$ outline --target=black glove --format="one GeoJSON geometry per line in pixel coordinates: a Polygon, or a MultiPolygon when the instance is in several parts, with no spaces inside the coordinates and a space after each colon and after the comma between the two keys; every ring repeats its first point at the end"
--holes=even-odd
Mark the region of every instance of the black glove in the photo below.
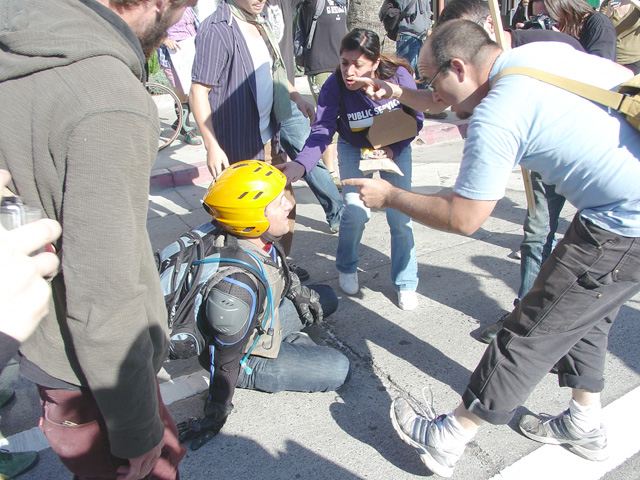
{"type": "Polygon", "coordinates": [[[205,416],[201,418],[191,417],[188,421],[177,424],[180,442],[184,442],[188,440],[192,440],[190,447],[192,450],[196,450],[218,434],[220,430],[226,422],[227,418],[233,409],[233,405],[226,405],[210,399],[207,399],[205,406],[205,416]]]}
{"type": "Polygon", "coordinates": [[[314,290],[302,285],[297,275],[291,273],[291,285],[285,297],[292,301],[301,319],[302,323],[306,326],[313,324],[318,324],[322,322],[323,318],[323,311],[321,306],[319,294],[314,290]]]}

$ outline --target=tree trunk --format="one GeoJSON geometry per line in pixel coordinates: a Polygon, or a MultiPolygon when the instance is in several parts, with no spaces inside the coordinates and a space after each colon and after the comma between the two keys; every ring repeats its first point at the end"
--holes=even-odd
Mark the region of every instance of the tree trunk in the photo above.
{"type": "Polygon", "coordinates": [[[363,28],[375,31],[379,35],[381,43],[384,39],[383,51],[388,52],[395,53],[395,42],[385,37],[385,31],[378,17],[378,13],[382,4],[382,0],[349,0],[347,20],[347,27],[350,32],[354,28],[363,28]]]}

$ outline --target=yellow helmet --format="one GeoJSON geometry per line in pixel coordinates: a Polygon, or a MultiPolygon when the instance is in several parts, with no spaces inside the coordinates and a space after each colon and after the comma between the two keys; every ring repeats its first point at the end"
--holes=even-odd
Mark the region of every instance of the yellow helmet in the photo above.
{"type": "Polygon", "coordinates": [[[275,199],[284,190],[286,183],[286,178],[280,170],[262,161],[254,160],[249,160],[236,163],[225,169],[219,177],[212,182],[203,200],[204,208],[228,231],[238,236],[249,237],[259,237],[269,229],[269,222],[265,216],[265,207],[275,199]]]}

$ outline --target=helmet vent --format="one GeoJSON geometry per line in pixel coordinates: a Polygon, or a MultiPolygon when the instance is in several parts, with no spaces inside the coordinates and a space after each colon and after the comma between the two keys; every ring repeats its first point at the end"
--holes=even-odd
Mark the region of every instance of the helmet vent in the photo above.
{"type": "Polygon", "coordinates": [[[244,198],[248,193],[249,192],[243,192],[238,198],[239,200],[244,198]]]}
{"type": "Polygon", "coordinates": [[[261,191],[257,193],[253,198],[255,200],[259,199],[262,195],[265,192],[261,191]]]}

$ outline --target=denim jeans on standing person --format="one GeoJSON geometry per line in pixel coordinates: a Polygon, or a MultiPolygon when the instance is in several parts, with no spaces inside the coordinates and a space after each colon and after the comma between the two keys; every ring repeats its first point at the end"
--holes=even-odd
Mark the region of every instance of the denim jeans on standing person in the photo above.
{"type": "MultiPolygon", "coordinates": [[[[316,197],[325,212],[326,218],[331,228],[338,228],[344,204],[330,173],[324,163],[320,160],[317,167],[303,177],[316,197]]],[[[281,141],[283,148],[292,161],[302,149],[310,132],[309,119],[305,118],[294,102],[291,101],[292,117],[281,124],[281,141]]]]}
{"type": "MultiPolygon", "coordinates": [[[[411,218],[395,209],[387,208],[386,215],[391,234],[391,280],[396,291],[415,291],[418,285],[417,264],[411,218]]],[[[370,218],[370,211],[359,198],[358,188],[343,186],[343,191],[345,206],[340,226],[336,265],[339,272],[346,273],[356,273],[358,265],[358,250],[366,224],[370,218]]],[[[359,168],[361,149],[353,146],[339,138],[338,143],[338,154],[341,179],[358,178],[371,178],[373,174],[363,175],[359,168]]],[[[395,186],[411,191],[412,163],[411,146],[407,146],[394,161],[405,175],[403,176],[394,173],[381,171],[380,176],[395,186]]]]}
{"type": "Polygon", "coordinates": [[[531,177],[535,202],[535,216],[527,215],[524,225],[524,239],[520,246],[521,254],[521,283],[518,294],[518,298],[514,301],[514,305],[525,296],[532,286],[540,270],[542,264],[549,256],[555,245],[555,235],[558,227],[559,217],[565,202],[565,197],[556,193],[555,186],[544,184],[539,173],[531,171],[531,177]]]}
{"type": "MultiPolygon", "coordinates": [[[[247,363],[252,370],[250,376],[241,368],[237,383],[238,387],[274,393],[280,391],[312,392],[337,390],[348,378],[350,367],[349,360],[336,349],[317,344],[306,335],[299,333],[303,326],[293,303],[285,297],[279,305],[279,315],[283,338],[277,358],[250,356],[247,363]]],[[[309,285],[319,293],[325,319],[337,309],[338,301],[335,291],[327,285],[309,285]]]]}
{"type": "MultiPolygon", "coordinates": [[[[407,60],[412,68],[416,79],[421,79],[417,67],[419,52],[424,42],[412,35],[406,34],[399,34],[396,43],[396,55],[407,60]]],[[[426,88],[426,82],[417,83],[417,88],[422,89],[426,88]]]]}

